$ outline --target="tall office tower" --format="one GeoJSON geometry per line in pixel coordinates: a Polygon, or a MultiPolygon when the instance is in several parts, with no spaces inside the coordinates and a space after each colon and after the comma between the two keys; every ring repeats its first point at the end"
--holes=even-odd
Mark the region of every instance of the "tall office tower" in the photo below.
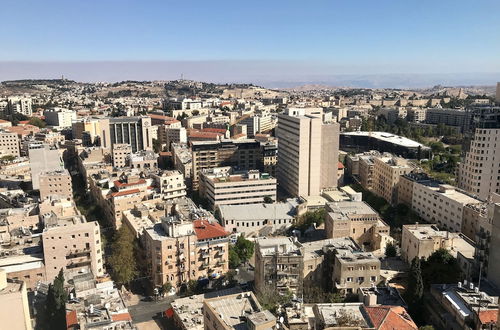
{"type": "Polygon", "coordinates": [[[278,161],[277,174],[278,184],[289,194],[295,196],[310,196],[319,195],[322,189],[337,186],[337,180],[339,145],[339,124],[332,121],[331,113],[323,113],[322,108],[290,108],[283,114],[279,115],[276,133],[278,140],[278,161]]]}
{"type": "Polygon", "coordinates": [[[143,116],[141,117],[115,117],[109,119],[109,126],[111,138],[111,144],[130,144],[132,148],[132,152],[135,153],[142,150],[152,150],[152,131],[151,118],[143,116]]]}
{"type": "Polygon", "coordinates": [[[458,175],[458,183],[459,187],[484,200],[488,199],[491,193],[500,193],[500,107],[484,107],[480,109],[476,109],[476,112],[473,123],[474,128],[473,135],[468,149],[459,166],[458,175]]]}

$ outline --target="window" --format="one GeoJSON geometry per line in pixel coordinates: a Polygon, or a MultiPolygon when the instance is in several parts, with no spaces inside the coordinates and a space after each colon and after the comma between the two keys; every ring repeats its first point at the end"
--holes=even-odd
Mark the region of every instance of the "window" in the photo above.
{"type": "Polygon", "coordinates": [[[347,277],[346,280],[346,282],[352,282],[353,280],[353,278],[351,277],[347,277]]]}

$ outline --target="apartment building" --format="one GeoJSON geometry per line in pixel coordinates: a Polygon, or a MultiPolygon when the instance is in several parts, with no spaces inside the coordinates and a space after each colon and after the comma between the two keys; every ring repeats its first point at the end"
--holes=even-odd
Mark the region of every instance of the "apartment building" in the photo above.
{"type": "Polygon", "coordinates": [[[180,197],[186,196],[186,187],[183,174],[176,170],[170,171],[162,171],[158,173],[152,173],[151,176],[155,184],[155,186],[159,188],[159,192],[162,194],[164,199],[172,199],[180,197]]]}
{"type": "MultiPolygon", "coordinates": [[[[495,203],[493,216],[492,231],[489,246],[489,254],[487,262],[487,276],[488,280],[492,282],[495,286],[500,287],[500,228],[500,205],[495,203]]],[[[486,243],[487,239],[485,239],[480,243],[483,245],[486,243]]]]}
{"type": "Polygon", "coordinates": [[[397,186],[397,204],[403,204],[409,207],[412,207],[413,191],[413,187],[415,182],[425,181],[430,179],[426,173],[407,173],[409,174],[402,175],[399,179],[397,186]]]}
{"type": "Polygon", "coordinates": [[[30,315],[30,310],[27,292],[26,285],[23,281],[7,279],[6,272],[0,268],[0,319],[4,321],[4,326],[9,329],[16,330],[32,330],[32,325],[30,315]]]}
{"type": "Polygon", "coordinates": [[[358,158],[358,175],[359,183],[367,190],[372,190],[373,186],[373,180],[374,164],[373,157],[369,155],[359,155],[358,158]]]}
{"type": "Polygon", "coordinates": [[[261,147],[262,160],[259,168],[265,173],[269,173],[272,177],[276,177],[276,173],[278,158],[278,149],[277,144],[273,143],[264,143],[261,147]]]}
{"type": "MultiPolygon", "coordinates": [[[[101,171],[89,177],[89,185],[90,193],[93,199],[103,210],[107,220],[116,228],[120,228],[122,219],[122,215],[125,210],[129,210],[142,201],[155,198],[155,194],[154,188],[150,186],[152,179],[145,179],[132,172],[117,177],[115,173],[101,171]]],[[[156,196],[158,199],[162,196],[156,196]]]]}
{"type": "Polygon", "coordinates": [[[255,269],[254,276],[256,292],[263,292],[267,290],[275,290],[279,293],[285,293],[290,291],[298,296],[302,295],[303,285],[303,276],[304,248],[295,238],[289,237],[280,237],[276,238],[264,238],[256,240],[255,253],[255,269]]]}
{"type": "Polygon", "coordinates": [[[192,152],[191,165],[191,176],[192,188],[197,190],[199,185],[199,175],[202,170],[207,169],[224,166],[230,166],[238,168],[240,170],[249,170],[256,169],[261,162],[260,143],[254,140],[222,140],[220,141],[194,141],[190,143],[192,152]]]}
{"type": "Polygon", "coordinates": [[[72,127],[73,121],[76,121],[77,117],[76,112],[68,109],[62,108],[51,108],[53,109],[48,109],[43,112],[47,125],[56,128],[67,128],[72,127]]]}
{"type": "Polygon", "coordinates": [[[389,234],[390,228],[380,217],[376,211],[372,209],[369,205],[362,201],[342,201],[327,203],[325,207],[327,213],[325,221],[325,232],[327,238],[334,238],[351,237],[358,245],[370,250],[375,250],[384,249],[387,243],[392,241],[389,234]]]}
{"type": "Polygon", "coordinates": [[[111,146],[111,140],[110,131],[109,118],[104,118],[86,117],[75,121],[72,124],[72,134],[74,139],[81,139],[83,146],[89,147],[92,146],[100,146],[108,150],[111,146]]]}
{"type": "Polygon", "coordinates": [[[29,148],[29,160],[30,164],[33,189],[39,189],[39,184],[40,182],[39,177],[40,173],[47,171],[62,170],[64,167],[64,163],[62,159],[62,150],[52,147],[48,145],[40,145],[40,147],[34,148],[29,148]]]}
{"type": "Polygon", "coordinates": [[[452,232],[460,232],[462,228],[463,222],[464,207],[469,204],[477,204],[482,203],[482,201],[459,190],[455,187],[431,179],[431,180],[416,182],[413,184],[412,209],[422,218],[427,221],[438,225],[439,227],[452,232]]]}
{"type": "Polygon", "coordinates": [[[279,329],[276,318],[271,312],[262,308],[254,294],[250,291],[231,295],[227,295],[205,299],[203,303],[204,325],[204,330],[218,330],[222,329],[226,330],[235,329],[270,330],[275,330],[279,329]]]}
{"type": "Polygon", "coordinates": [[[373,157],[373,168],[372,191],[377,195],[384,198],[388,202],[391,204],[397,204],[397,186],[400,176],[411,172],[414,168],[408,161],[402,158],[386,155],[379,157],[373,157]]]}
{"type": "Polygon", "coordinates": [[[150,117],[143,116],[141,117],[113,117],[109,119],[109,128],[111,140],[111,145],[118,144],[129,144],[132,148],[133,153],[143,150],[153,150],[152,141],[153,137],[151,119],[150,117]]]}
{"type": "Polygon", "coordinates": [[[118,168],[130,167],[130,157],[132,153],[132,149],[130,145],[128,144],[114,144],[112,148],[112,157],[113,167],[118,168]]]}
{"type": "Polygon", "coordinates": [[[148,268],[154,285],[161,286],[168,282],[177,289],[190,280],[197,280],[211,276],[215,277],[224,274],[228,271],[228,240],[226,231],[214,220],[199,219],[192,221],[185,219],[174,209],[171,213],[161,219],[161,223],[157,223],[153,227],[144,230],[143,240],[148,262],[148,268]]]}
{"type": "Polygon", "coordinates": [[[61,170],[45,171],[40,173],[39,178],[40,184],[39,182],[40,199],[43,200],[50,196],[55,197],[66,199],[73,199],[72,182],[70,174],[65,168],[61,170]]]}
{"type": "Polygon", "coordinates": [[[407,111],[407,119],[409,122],[416,123],[421,123],[426,121],[427,113],[427,108],[409,108],[407,111]]]}
{"type": "Polygon", "coordinates": [[[240,121],[240,124],[243,124],[247,126],[247,133],[249,137],[253,137],[257,134],[264,133],[262,132],[267,132],[273,129],[275,125],[272,117],[270,112],[261,111],[261,112],[255,114],[240,121]]]}
{"type": "Polygon", "coordinates": [[[218,206],[225,205],[258,204],[264,202],[264,198],[268,197],[275,201],[277,184],[276,179],[265,173],[260,173],[259,170],[252,170],[241,172],[233,171],[231,167],[219,167],[204,170],[200,172],[199,189],[200,195],[206,198],[211,208],[214,209],[218,206]]]}
{"type": "Polygon", "coordinates": [[[0,131],[0,157],[9,156],[20,157],[20,146],[19,139],[17,133],[1,130],[0,131]]]}
{"type": "Polygon", "coordinates": [[[158,159],[159,155],[155,153],[151,150],[142,150],[135,153],[132,153],[129,158],[130,167],[141,170],[149,170],[158,168],[158,159]]]}
{"type": "Polygon", "coordinates": [[[477,116],[475,126],[474,134],[470,142],[470,145],[459,167],[457,179],[459,187],[483,200],[487,200],[492,193],[500,193],[500,164],[498,156],[500,152],[500,115],[498,111],[500,108],[497,107],[493,108],[486,108],[477,116]]]}
{"type": "Polygon", "coordinates": [[[454,233],[439,230],[435,225],[429,224],[417,224],[412,225],[403,225],[402,231],[401,248],[401,253],[402,259],[410,264],[414,258],[427,258],[439,249],[447,249],[456,259],[459,254],[468,258],[472,258],[474,254],[474,246],[471,240],[459,233],[454,233]]]}
{"type": "Polygon", "coordinates": [[[349,248],[339,248],[334,255],[334,264],[332,277],[333,277],[334,288],[345,294],[352,294],[357,292],[360,288],[376,286],[381,280],[380,274],[381,262],[373,253],[356,250],[349,248]]]}
{"type": "Polygon", "coordinates": [[[189,148],[187,144],[177,144],[175,143],[171,145],[172,158],[174,169],[178,170],[179,172],[183,174],[186,181],[187,186],[191,187],[192,183],[191,182],[191,176],[193,172],[192,169],[192,152],[190,148],[189,148]]]}
{"type": "Polygon", "coordinates": [[[289,108],[285,114],[280,114],[278,118],[278,126],[276,130],[276,135],[279,140],[279,145],[277,178],[280,185],[287,193],[293,196],[318,196],[324,188],[337,187],[337,167],[339,147],[339,124],[332,121],[331,113],[323,114],[322,108],[289,108]]]}
{"type": "Polygon", "coordinates": [[[66,274],[77,274],[81,271],[87,272],[91,271],[94,276],[102,276],[104,273],[100,228],[98,222],[87,222],[84,216],[78,215],[63,217],[58,217],[53,214],[45,214],[41,216],[44,224],[44,229],[42,234],[43,244],[43,249],[46,277],[48,281],[52,282],[62,268],[66,274]]]}
{"type": "Polygon", "coordinates": [[[32,99],[28,97],[18,96],[12,96],[7,99],[8,105],[8,111],[10,115],[17,113],[23,114],[24,115],[30,117],[32,116],[32,99]]]}

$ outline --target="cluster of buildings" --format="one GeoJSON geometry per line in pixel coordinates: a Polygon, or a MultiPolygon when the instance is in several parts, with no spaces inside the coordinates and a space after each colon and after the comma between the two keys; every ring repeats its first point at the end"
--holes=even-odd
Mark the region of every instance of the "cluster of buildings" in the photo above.
{"type": "Polygon", "coordinates": [[[402,261],[409,265],[414,258],[426,258],[439,249],[446,249],[457,259],[465,282],[432,288],[435,324],[456,329],[466,324],[488,326],[497,321],[498,299],[494,287],[500,287],[498,276],[500,233],[500,169],[495,159],[500,121],[499,109],[489,105],[490,100],[474,99],[474,105],[466,109],[445,109],[450,100],[467,98],[463,90],[444,89],[425,93],[367,91],[350,95],[330,95],[326,92],[299,93],[291,100],[287,93],[240,85],[220,86],[182,80],[171,82],[96,84],[36,85],[37,95],[9,97],[0,103],[0,152],[0,304],[3,315],[17,315],[13,329],[32,329],[27,292],[33,292],[42,303],[50,284],[62,269],[69,298],[66,307],[66,329],[135,329],[127,304],[128,294],[109,279],[99,223],[87,220],[75,203],[85,197],[99,213],[101,225],[112,231],[126,226],[138,242],[142,269],[154,288],[170,286],[173,295],[194,281],[204,285],[228,274],[231,246],[240,234],[254,241],[254,293],[237,287],[175,300],[165,314],[181,329],[324,329],[328,328],[417,329],[400,294],[389,282],[393,276],[381,259],[389,243],[398,245],[402,261]],[[407,138],[383,132],[360,131],[373,109],[389,121],[406,120],[412,125],[445,125],[473,135],[459,168],[457,188],[423,174],[417,161],[432,158],[431,148],[407,138]],[[350,179],[396,208],[401,203],[425,221],[393,228],[351,188],[342,185],[350,179]],[[313,290],[357,298],[358,302],[348,303],[303,302],[313,290]],[[292,297],[292,304],[268,311],[256,298],[269,293],[292,297]],[[307,211],[323,210],[324,218],[306,228],[290,230],[307,211]],[[17,120],[16,114],[39,119],[30,121],[17,120]],[[469,284],[479,280],[484,283],[480,289],[469,284]]]}

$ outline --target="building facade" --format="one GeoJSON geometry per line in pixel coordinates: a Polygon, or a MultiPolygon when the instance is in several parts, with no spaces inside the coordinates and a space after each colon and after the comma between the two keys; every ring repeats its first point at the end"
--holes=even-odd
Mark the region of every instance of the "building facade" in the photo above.
{"type": "Polygon", "coordinates": [[[324,188],[337,187],[337,167],[339,148],[339,124],[332,121],[331,115],[323,114],[322,108],[291,108],[284,114],[280,114],[278,118],[278,126],[276,130],[276,135],[279,141],[277,178],[280,186],[291,196],[318,196],[324,188]]]}

